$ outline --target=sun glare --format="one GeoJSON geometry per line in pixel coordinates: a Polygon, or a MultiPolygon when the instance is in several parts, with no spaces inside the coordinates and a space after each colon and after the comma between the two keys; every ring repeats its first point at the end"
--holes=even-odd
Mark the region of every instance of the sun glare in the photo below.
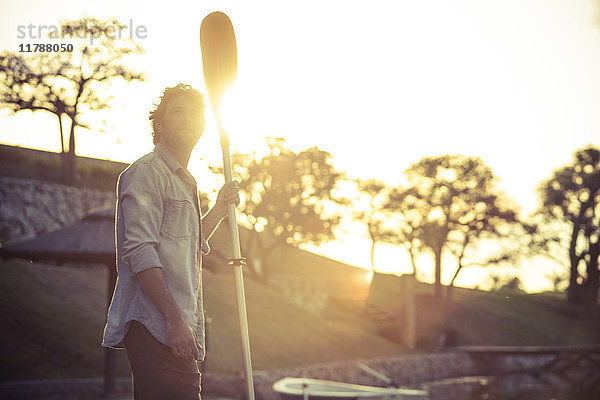
{"type": "Polygon", "coordinates": [[[246,153],[251,153],[263,145],[265,134],[260,129],[260,124],[258,114],[260,112],[260,93],[253,93],[245,89],[241,82],[236,82],[228,88],[224,94],[220,104],[222,123],[229,135],[231,147],[233,152],[246,153]]]}
{"type": "Polygon", "coordinates": [[[234,83],[225,91],[219,105],[220,109],[220,116],[223,127],[226,129],[232,140],[234,139],[238,139],[243,136],[242,132],[243,132],[244,123],[243,122],[245,110],[241,103],[239,89],[237,83],[234,83]]]}

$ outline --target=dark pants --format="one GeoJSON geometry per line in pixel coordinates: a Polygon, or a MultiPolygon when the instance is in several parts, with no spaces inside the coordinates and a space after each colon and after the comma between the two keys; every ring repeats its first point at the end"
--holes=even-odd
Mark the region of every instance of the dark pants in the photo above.
{"type": "Polygon", "coordinates": [[[135,323],[130,326],[124,340],[128,357],[133,376],[134,400],[200,400],[200,375],[196,362],[178,358],[173,355],[171,348],[161,343],[141,324],[135,323]]]}

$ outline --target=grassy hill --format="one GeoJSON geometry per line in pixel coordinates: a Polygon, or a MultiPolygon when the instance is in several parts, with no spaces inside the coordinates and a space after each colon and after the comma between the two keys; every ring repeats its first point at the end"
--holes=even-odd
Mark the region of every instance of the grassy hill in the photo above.
{"type": "MultiPolygon", "coordinates": [[[[105,267],[74,267],[33,264],[18,260],[0,262],[0,321],[0,351],[3,361],[0,367],[0,380],[37,379],[45,378],[101,376],[103,351],[99,345],[105,320],[107,276],[105,267]]],[[[398,353],[400,346],[377,336],[372,328],[357,316],[340,310],[337,316],[325,320],[284,300],[277,289],[246,279],[246,292],[252,349],[253,365],[257,370],[342,359],[363,358],[398,353]]],[[[209,329],[207,366],[213,372],[233,372],[241,369],[241,352],[234,279],[232,271],[223,273],[204,272],[206,315],[212,319],[209,329]]],[[[119,373],[123,376],[129,375],[125,353],[119,350],[119,373]]]]}
{"type": "MultiPolygon", "coordinates": [[[[0,352],[2,359],[0,366],[0,381],[70,377],[98,377],[102,376],[103,354],[100,344],[105,318],[107,272],[103,266],[54,266],[12,260],[0,262],[0,352]]],[[[246,279],[246,290],[254,369],[260,370],[338,360],[390,356],[406,351],[399,345],[376,335],[377,327],[359,311],[333,307],[324,315],[315,315],[285,300],[277,289],[246,279]]],[[[580,321],[571,307],[564,303],[560,295],[548,294],[502,294],[463,289],[455,290],[453,306],[444,312],[430,301],[429,285],[420,284],[418,290],[418,334],[430,343],[445,326],[456,330],[461,344],[559,345],[574,344],[600,344],[598,330],[584,321],[580,321]]],[[[210,371],[227,373],[241,370],[241,354],[233,272],[216,273],[207,271],[204,276],[206,312],[210,319],[207,366],[210,371]]],[[[119,375],[128,376],[128,367],[124,351],[120,351],[118,363],[119,375]]]]}
{"type": "Polygon", "coordinates": [[[564,293],[547,293],[529,294],[521,292],[503,292],[493,293],[461,288],[454,288],[453,301],[446,311],[436,305],[431,295],[417,295],[421,317],[417,322],[420,338],[425,347],[430,346],[441,330],[450,329],[456,333],[458,345],[510,345],[533,346],[600,345],[600,327],[597,322],[582,320],[579,316],[579,310],[566,302],[564,293]]]}
{"type": "Polygon", "coordinates": [[[580,321],[578,308],[567,304],[563,293],[550,293],[530,294],[515,292],[488,293],[459,288],[452,316],[454,329],[458,330],[462,341],[469,344],[510,345],[595,345],[600,344],[600,331],[594,321],[580,321]]]}

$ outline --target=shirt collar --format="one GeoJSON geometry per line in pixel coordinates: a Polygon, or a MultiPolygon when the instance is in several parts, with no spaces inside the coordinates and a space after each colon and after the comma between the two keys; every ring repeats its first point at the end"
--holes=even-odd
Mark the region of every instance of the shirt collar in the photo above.
{"type": "Polygon", "coordinates": [[[162,145],[161,143],[157,143],[154,150],[164,161],[170,170],[174,173],[179,169],[184,169],[179,162],[175,159],[166,146],[162,145]]]}
{"type": "Polygon", "coordinates": [[[166,146],[165,146],[160,143],[156,143],[154,150],[163,160],[172,173],[177,174],[177,171],[180,171],[184,178],[188,180],[191,185],[198,186],[193,176],[175,159],[166,146]]]}

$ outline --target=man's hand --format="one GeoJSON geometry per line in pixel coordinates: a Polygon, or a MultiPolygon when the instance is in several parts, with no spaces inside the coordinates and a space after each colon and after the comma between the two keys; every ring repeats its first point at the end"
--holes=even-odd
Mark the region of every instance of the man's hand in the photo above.
{"type": "Polygon", "coordinates": [[[234,181],[225,184],[220,190],[218,194],[214,209],[218,216],[222,218],[226,217],[228,213],[227,205],[231,203],[235,204],[236,206],[240,204],[239,189],[239,182],[232,180],[234,181]]]}
{"type": "Polygon", "coordinates": [[[173,354],[179,358],[183,358],[187,360],[199,360],[201,347],[194,332],[188,324],[180,317],[172,321],[167,322],[167,330],[173,354]]]}
{"type": "Polygon", "coordinates": [[[162,268],[156,267],[145,270],[138,274],[137,277],[144,291],[161,312],[165,318],[167,326],[167,330],[173,353],[176,357],[188,359],[188,360],[199,359],[199,354],[201,347],[194,332],[183,318],[181,313],[167,286],[163,273],[162,268]]]}
{"type": "Polygon", "coordinates": [[[236,206],[240,204],[239,189],[239,183],[235,180],[224,185],[220,190],[217,197],[215,205],[202,219],[202,225],[203,237],[207,240],[209,240],[222,220],[224,218],[228,216],[228,204],[232,203],[236,206]]]}

